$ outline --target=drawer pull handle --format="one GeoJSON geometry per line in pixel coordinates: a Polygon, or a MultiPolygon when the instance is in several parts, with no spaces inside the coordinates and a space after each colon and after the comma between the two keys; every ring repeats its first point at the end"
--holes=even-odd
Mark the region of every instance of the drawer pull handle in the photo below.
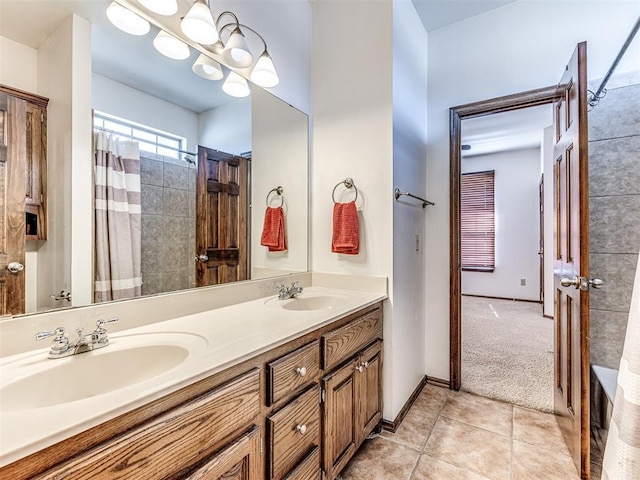
{"type": "Polygon", "coordinates": [[[307,371],[306,367],[299,367],[297,368],[296,369],[296,373],[300,375],[302,377],[306,376],[307,372],[307,371]]]}
{"type": "Polygon", "coordinates": [[[305,425],[298,425],[297,424],[296,429],[301,435],[304,435],[305,434],[307,430],[307,426],[305,425]]]}

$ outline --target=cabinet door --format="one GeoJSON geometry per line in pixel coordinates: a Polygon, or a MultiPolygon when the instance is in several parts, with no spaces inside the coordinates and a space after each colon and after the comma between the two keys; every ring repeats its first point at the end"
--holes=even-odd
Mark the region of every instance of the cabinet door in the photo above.
{"type": "Polygon", "coordinates": [[[359,404],[358,414],[359,414],[358,424],[360,428],[358,439],[358,446],[382,419],[382,342],[378,341],[361,353],[360,358],[360,367],[358,377],[358,384],[359,390],[358,394],[359,404]]]}
{"type": "Polygon", "coordinates": [[[262,476],[259,427],[255,426],[253,429],[242,436],[215,455],[200,467],[184,478],[191,480],[261,480],[262,476]]]}
{"type": "Polygon", "coordinates": [[[26,103],[26,145],[27,149],[25,160],[25,197],[27,216],[27,239],[33,239],[46,240],[46,187],[47,183],[46,154],[46,107],[32,103],[26,103]]]}
{"type": "Polygon", "coordinates": [[[11,263],[24,266],[25,260],[25,197],[24,186],[26,146],[25,126],[26,110],[26,101],[0,91],[0,315],[25,313],[25,270],[10,272],[7,267],[11,263]]]}
{"type": "Polygon", "coordinates": [[[328,478],[332,479],[344,466],[356,451],[360,427],[357,426],[357,410],[358,402],[357,395],[358,389],[357,385],[359,373],[355,359],[323,379],[323,387],[325,391],[325,399],[323,411],[323,438],[324,442],[323,457],[324,468],[328,478]]]}

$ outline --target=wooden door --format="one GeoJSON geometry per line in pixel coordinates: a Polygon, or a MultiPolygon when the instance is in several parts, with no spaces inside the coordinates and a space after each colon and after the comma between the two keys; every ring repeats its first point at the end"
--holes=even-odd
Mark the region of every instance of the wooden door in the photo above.
{"type": "Polygon", "coordinates": [[[26,140],[25,130],[26,114],[26,102],[0,91],[0,284],[0,315],[25,313],[25,270],[13,272],[8,269],[10,264],[24,266],[25,260],[25,174],[26,140]]]}
{"type": "Polygon", "coordinates": [[[378,424],[382,417],[382,342],[378,341],[363,352],[360,357],[360,365],[362,368],[358,376],[359,377],[357,398],[359,399],[360,403],[358,411],[359,417],[357,422],[359,427],[358,434],[358,444],[362,443],[366,437],[378,424]]]}
{"type": "Polygon", "coordinates": [[[323,379],[323,387],[325,391],[325,400],[323,406],[323,437],[324,441],[323,456],[323,465],[328,480],[332,480],[348,461],[356,451],[359,432],[360,428],[357,424],[356,412],[358,407],[358,388],[357,384],[358,366],[355,361],[351,361],[342,367],[323,379]]]}
{"type": "Polygon", "coordinates": [[[249,163],[248,159],[204,147],[199,146],[196,192],[196,286],[214,285],[248,279],[249,251],[248,233],[249,229],[248,199],[249,179],[249,163]]]}
{"type": "Polygon", "coordinates": [[[555,221],[554,252],[555,328],[555,391],[554,408],[558,421],[582,479],[589,479],[589,326],[588,199],[588,180],[586,62],[586,42],[578,45],[558,85],[554,107],[554,128],[555,134],[554,157],[554,217],[555,221]]]}
{"type": "Polygon", "coordinates": [[[256,426],[250,431],[245,434],[208,460],[201,466],[187,476],[182,478],[192,480],[262,480],[263,476],[260,447],[260,442],[259,427],[256,426]]]}

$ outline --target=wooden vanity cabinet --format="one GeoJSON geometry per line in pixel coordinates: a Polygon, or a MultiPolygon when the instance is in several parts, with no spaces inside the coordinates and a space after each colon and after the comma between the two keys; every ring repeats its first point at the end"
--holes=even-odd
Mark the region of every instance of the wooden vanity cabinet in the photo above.
{"type": "Polygon", "coordinates": [[[26,239],[39,240],[47,240],[46,208],[47,175],[47,104],[41,101],[37,103],[32,100],[26,104],[26,137],[27,147],[26,152],[25,193],[26,239]]]}
{"type": "Polygon", "coordinates": [[[368,435],[382,420],[382,304],[378,303],[351,314],[152,402],[15,462],[0,469],[0,477],[14,480],[89,479],[102,478],[128,480],[334,480],[368,435]]]}

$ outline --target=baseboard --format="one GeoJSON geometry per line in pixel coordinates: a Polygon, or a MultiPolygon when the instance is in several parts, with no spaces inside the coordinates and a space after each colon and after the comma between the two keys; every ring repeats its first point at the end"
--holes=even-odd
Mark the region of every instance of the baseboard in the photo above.
{"type": "Polygon", "coordinates": [[[384,419],[380,422],[383,429],[392,433],[396,432],[409,410],[428,382],[426,374],[421,380],[396,417],[393,421],[386,420],[384,419]]]}
{"type": "Polygon", "coordinates": [[[513,298],[494,296],[477,295],[469,294],[462,294],[462,296],[473,297],[481,298],[494,299],[503,300],[516,301],[541,304],[543,303],[539,300],[535,300],[525,299],[513,298]]]}
{"type": "Polygon", "coordinates": [[[450,389],[451,388],[450,381],[434,377],[427,377],[427,383],[438,387],[450,389]]]}

